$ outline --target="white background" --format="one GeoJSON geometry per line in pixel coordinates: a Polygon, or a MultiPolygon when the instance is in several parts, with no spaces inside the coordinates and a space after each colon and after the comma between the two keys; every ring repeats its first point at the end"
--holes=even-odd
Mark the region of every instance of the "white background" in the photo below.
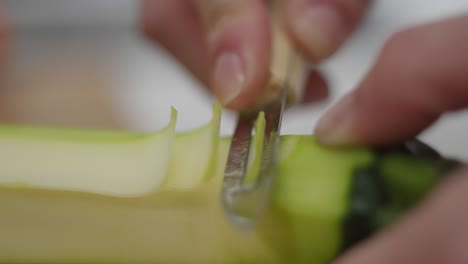
{"type": "MultiPolygon", "coordinates": [[[[211,118],[211,100],[182,68],[167,54],[156,46],[140,38],[135,29],[139,7],[137,1],[121,0],[11,0],[4,1],[17,31],[17,58],[27,59],[30,54],[45,54],[56,51],[54,47],[80,45],[81,50],[85,46],[93,50],[102,61],[106,61],[119,80],[112,93],[132,129],[150,131],[162,127],[167,123],[170,105],[176,107],[179,111],[178,131],[199,127],[211,118]]],[[[330,100],[322,104],[304,108],[291,110],[284,118],[283,133],[294,134],[310,133],[321,113],[343,94],[353,88],[370,66],[387,38],[394,32],[411,25],[426,22],[461,13],[468,14],[468,0],[376,0],[373,8],[360,30],[337,55],[322,66],[331,81],[333,95],[330,100]]],[[[444,117],[433,128],[423,133],[422,138],[446,154],[468,159],[468,144],[467,140],[468,122],[468,113],[464,112],[444,117]]],[[[222,134],[231,134],[234,125],[231,112],[223,115],[222,134]]]]}

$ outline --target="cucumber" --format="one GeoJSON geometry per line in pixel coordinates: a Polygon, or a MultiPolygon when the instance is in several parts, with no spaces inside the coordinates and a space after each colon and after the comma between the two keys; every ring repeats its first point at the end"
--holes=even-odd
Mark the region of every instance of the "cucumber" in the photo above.
{"type": "MultiPolygon", "coordinates": [[[[221,106],[214,105],[212,120],[205,126],[190,132],[175,134],[177,112],[173,109],[170,122],[166,128],[151,134],[11,125],[0,125],[0,263],[165,263],[170,264],[251,263],[272,264],[293,263],[324,264],[398,219],[405,211],[417,205],[440,180],[462,163],[441,156],[431,148],[415,140],[391,149],[352,148],[344,149],[327,148],[318,144],[312,135],[285,135],[281,137],[279,162],[270,205],[257,230],[249,232],[236,229],[225,217],[219,201],[223,174],[230,142],[230,137],[219,137],[221,106]]],[[[264,125],[260,114],[254,139],[252,164],[258,164],[264,125]]],[[[253,180],[254,172],[249,172],[248,182],[253,180]]]]}

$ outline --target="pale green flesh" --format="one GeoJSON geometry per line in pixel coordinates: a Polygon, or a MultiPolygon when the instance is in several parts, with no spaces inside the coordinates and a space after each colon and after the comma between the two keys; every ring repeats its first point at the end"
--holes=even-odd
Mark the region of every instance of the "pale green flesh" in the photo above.
{"type": "Polygon", "coordinates": [[[318,145],[312,136],[287,136],[283,138],[283,144],[290,140],[295,141],[295,146],[288,154],[287,158],[282,160],[279,165],[277,179],[273,196],[273,206],[272,210],[280,220],[279,225],[288,227],[286,239],[289,240],[289,247],[285,247],[282,243],[277,246],[298,263],[311,263],[310,260],[314,260],[313,264],[327,263],[339,251],[342,235],[341,231],[342,221],[348,212],[348,202],[353,169],[371,162],[373,157],[369,151],[361,149],[343,150],[326,149],[318,145]]]}
{"type": "Polygon", "coordinates": [[[0,129],[0,187],[0,231],[0,263],[165,263],[169,264],[220,263],[291,263],[291,255],[303,263],[320,264],[333,255],[339,241],[339,221],[345,213],[351,166],[370,160],[366,152],[337,153],[316,147],[312,137],[285,136],[281,142],[280,162],[272,209],[278,218],[271,230],[266,223],[260,233],[245,233],[235,229],[224,216],[219,201],[222,180],[230,139],[218,137],[220,107],[215,106],[213,119],[208,125],[190,133],[173,136],[175,124],[175,112],[168,127],[154,134],[133,136],[123,133],[109,134],[96,132],[96,139],[88,132],[49,129],[50,134],[34,133],[34,129],[18,128],[0,129]],[[281,233],[281,239],[268,239],[277,231],[281,233]],[[314,155],[321,159],[313,160],[314,155]]]}
{"type": "Polygon", "coordinates": [[[3,216],[0,220],[0,231],[4,239],[0,239],[0,261],[7,263],[15,262],[104,263],[236,263],[243,260],[255,263],[275,263],[269,261],[274,255],[266,249],[256,236],[243,235],[232,228],[225,220],[216,202],[218,181],[212,181],[189,191],[180,192],[168,191],[161,191],[155,194],[136,198],[122,198],[65,192],[6,190],[0,191],[0,210],[3,216]]]}
{"type": "Polygon", "coordinates": [[[145,137],[120,134],[116,133],[113,141],[105,138],[103,142],[99,141],[103,135],[98,132],[95,139],[90,132],[81,133],[71,130],[65,130],[60,134],[60,129],[50,130],[51,134],[58,137],[50,137],[43,134],[44,129],[26,128],[22,131],[10,129],[0,132],[0,161],[0,185],[19,186],[63,190],[70,190],[122,196],[138,196],[158,189],[167,172],[177,113],[173,110],[170,124],[159,132],[145,137]],[[41,131],[36,135],[37,130],[41,131]]]}

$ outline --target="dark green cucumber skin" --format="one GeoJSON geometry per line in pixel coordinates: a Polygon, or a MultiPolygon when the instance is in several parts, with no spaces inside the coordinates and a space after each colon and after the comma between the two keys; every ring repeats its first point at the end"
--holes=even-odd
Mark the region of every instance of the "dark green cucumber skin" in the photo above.
{"type": "Polygon", "coordinates": [[[349,208],[349,212],[343,223],[343,238],[341,248],[338,253],[340,254],[377,232],[395,220],[407,210],[416,205],[424,196],[428,192],[441,180],[453,170],[459,167],[462,163],[456,160],[449,159],[444,157],[434,149],[417,139],[413,139],[399,146],[394,147],[374,149],[373,151],[376,156],[376,161],[365,167],[356,168],[353,172],[354,181],[350,191],[349,208]],[[410,162],[416,162],[436,171],[436,180],[432,179],[427,175],[411,175],[408,172],[408,177],[429,177],[426,179],[419,179],[423,182],[427,180],[427,184],[409,191],[415,193],[408,193],[408,190],[390,190],[388,181],[392,179],[399,180],[383,168],[382,164],[391,158],[397,156],[410,162]],[[393,205],[402,198],[408,196],[413,197],[413,199],[408,199],[403,203],[400,202],[398,206],[393,205]]]}

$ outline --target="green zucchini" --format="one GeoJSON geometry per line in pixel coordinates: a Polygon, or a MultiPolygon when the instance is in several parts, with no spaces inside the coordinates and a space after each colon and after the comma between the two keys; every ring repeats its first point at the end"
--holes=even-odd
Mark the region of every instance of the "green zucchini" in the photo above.
{"type": "MultiPolygon", "coordinates": [[[[215,104],[212,119],[206,126],[190,132],[174,134],[177,114],[173,109],[171,121],[166,128],[151,134],[11,125],[0,125],[0,263],[136,263],[175,264],[254,263],[269,264],[294,263],[323,264],[328,263],[341,253],[395,221],[407,210],[417,205],[442,178],[462,163],[441,156],[428,146],[416,140],[409,141],[401,146],[387,149],[357,148],[329,148],[319,145],[312,135],[285,135],[281,137],[280,156],[270,204],[256,231],[237,230],[225,217],[219,201],[223,173],[230,141],[230,137],[219,137],[221,107],[215,104]]],[[[253,152],[258,154],[263,120],[260,114],[253,152]]],[[[258,157],[253,157],[252,164],[258,163],[258,157]]]]}

